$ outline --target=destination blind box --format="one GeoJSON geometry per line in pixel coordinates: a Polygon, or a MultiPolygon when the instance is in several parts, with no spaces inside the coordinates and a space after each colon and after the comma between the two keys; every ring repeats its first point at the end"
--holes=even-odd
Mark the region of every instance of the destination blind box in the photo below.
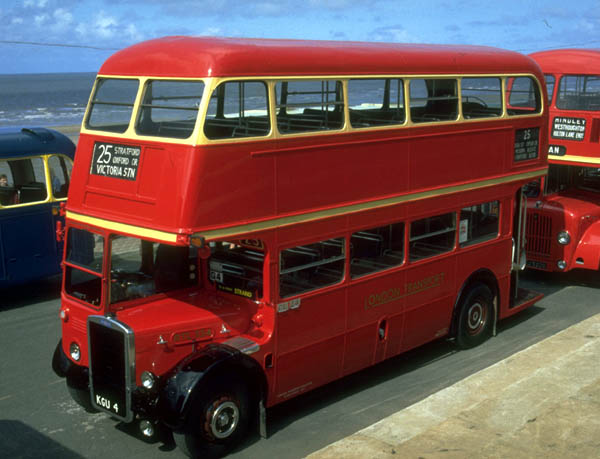
{"type": "Polygon", "coordinates": [[[141,147],[137,146],[126,145],[101,142],[95,142],[94,147],[90,173],[92,175],[96,175],[136,181],[138,168],[141,157],[141,147]]]}

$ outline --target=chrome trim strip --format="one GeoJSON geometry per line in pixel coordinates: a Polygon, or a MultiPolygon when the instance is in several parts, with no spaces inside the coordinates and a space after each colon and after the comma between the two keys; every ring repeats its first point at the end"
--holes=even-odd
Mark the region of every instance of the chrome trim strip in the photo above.
{"type": "Polygon", "coordinates": [[[252,340],[248,338],[239,336],[226,340],[221,344],[227,345],[234,348],[247,355],[252,354],[260,350],[259,344],[252,340]]]}

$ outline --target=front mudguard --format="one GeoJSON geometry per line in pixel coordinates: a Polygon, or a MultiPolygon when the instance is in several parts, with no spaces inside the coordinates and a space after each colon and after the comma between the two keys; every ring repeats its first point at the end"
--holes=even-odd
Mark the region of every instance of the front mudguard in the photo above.
{"type": "Polygon", "coordinates": [[[175,432],[182,432],[185,428],[190,409],[196,399],[202,396],[205,386],[218,378],[236,378],[250,386],[250,391],[256,402],[264,401],[266,385],[266,379],[263,371],[256,361],[236,349],[225,345],[212,344],[190,355],[177,365],[167,376],[161,386],[160,394],[158,402],[158,413],[162,422],[175,432]]]}
{"type": "Polygon", "coordinates": [[[600,269],[600,220],[592,224],[587,228],[577,244],[569,264],[569,269],[574,268],[581,268],[595,270],[600,269]]]}
{"type": "Polygon", "coordinates": [[[60,377],[66,378],[68,386],[82,390],[89,390],[89,372],[88,368],[76,364],[65,355],[62,345],[62,340],[60,340],[56,348],[53,356],[52,365],[53,371],[60,377]]]}
{"type": "Polygon", "coordinates": [[[89,384],[89,371],[87,367],[80,366],[71,361],[65,354],[62,347],[62,340],[60,340],[56,348],[53,356],[52,365],[53,370],[60,378],[66,378],[67,387],[70,394],[73,399],[88,412],[98,412],[91,403],[89,384]]]}

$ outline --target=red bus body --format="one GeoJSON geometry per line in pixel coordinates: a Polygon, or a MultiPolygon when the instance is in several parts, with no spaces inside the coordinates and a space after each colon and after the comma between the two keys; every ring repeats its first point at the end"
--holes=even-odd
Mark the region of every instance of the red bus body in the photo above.
{"type": "MultiPolygon", "coordinates": [[[[184,436],[189,433],[190,406],[215,389],[211,377],[248,388],[250,402],[258,411],[430,341],[458,334],[462,304],[469,295],[490,299],[490,309],[471,307],[472,335],[527,307],[540,297],[517,289],[514,252],[519,250],[521,186],[546,173],[546,142],[542,73],[528,57],[492,48],[173,37],[141,43],[116,53],[101,67],[98,80],[118,84],[127,80],[204,81],[206,95],[220,84],[242,81],[268,88],[267,121],[270,127],[259,136],[223,137],[206,128],[211,122],[224,131],[230,123],[228,116],[211,118],[208,97],[201,98],[198,120],[185,139],[143,135],[143,114],[133,115],[128,125],[95,128],[94,112],[99,96],[92,96],[80,137],[67,209],[67,242],[61,312],[64,332],[53,362],[56,372],[66,377],[69,387],[92,397],[93,405],[129,422],[134,418],[158,420],[184,436]],[[114,250],[121,234],[163,246],[198,250],[191,268],[193,283],[169,291],[147,295],[129,296],[128,289],[145,287],[135,272],[124,277],[114,263],[120,252],[114,250]],[[373,121],[351,121],[355,109],[374,118],[369,105],[349,105],[345,100],[353,81],[369,78],[387,82],[394,75],[405,98],[422,81],[427,103],[415,103],[399,125],[362,127],[373,121]],[[312,106],[301,112],[290,102],[286,120],[302,118],[304,132],[285,134],[283,103],[271,96],[288,88],[281,80],[339,80],[327,94],[345,99],[324,113],[341,117],[337,128],[320,130],[306,114],[319,109],[312,106]],[[502,101],[517,77],[533,85],[534,106],[514,110],[503,101],[494,113],[488,102],[477,106],[487,114],[468,114],[467,82],[498,83],[502,101]],[[97,395],[94,376],[110,366],[110,352],[124,352],[127,410],[111,409],[110,389],[97,395]],[[462,104],[449,121],[416,117],[431,104],[452,98],[433,88],[459,84],[462,89],[462,104]],[[478,219],[482,242],[467,242],[471,213],[491,219],[491,228],[478,219]],[[98,340],[108,346],[110,333],[125,339],[124,349],[101,352],[87,348],[98,340]],[[388,239],[396,245],[374,260],[357,255],[388,239]],[[447,233],[446,247],[433,257],[418,250],[439,250],[418,241],[439,241],[447,233]],[[88,256],[96,259],[80,261],[74,255],[79,236],[88,256]],[[253,270],[261,273],[260,286],[245,275],[253,270]],[[145,390],[149,371],[159,382],[145,390]],[[119,150],[119,164],[107,162],[119,150]],[[189,387],[183,383],[191,374],[197,375],[189,387]]],[[[129,104],[142,112],[148,89],[129,104]]],[[[406,101],[393,109],[408,111],[406,101]]],[[[109,96],[102,104],[117,106],[109,96]]],[[[215,439],[204,431],[208,444],[215,439]]]]}
{"type": "Polygon", "coordinates": [[[530,56],[540,65],[547,81],[549,101],[549,174],[542,184],[532,189],[528,215],[527,234],[528,244],[527,248],[528,266],[546,271],[568,271],[575,268],[597,270],[600,266],[600,183],[597,178],[600,165],[600,50],[588,49],[566,49],[534,53],[530,56]]]}

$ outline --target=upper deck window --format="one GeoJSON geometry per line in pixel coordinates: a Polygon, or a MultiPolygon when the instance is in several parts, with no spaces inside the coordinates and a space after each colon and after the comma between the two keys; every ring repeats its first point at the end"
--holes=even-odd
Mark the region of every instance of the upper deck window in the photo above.
{"type": "Polygon", "coordinates": [[[552,102],[555,84],[555,79],[554,75],[547,74],[546,76],[545,74],[545,80],[547,88],[548,98],[548,105],[552,102]]]}
{"type": "Polygon", "coordinates": [[[411,118],[414,123],[449,121],[456,120],[458,116],[458,99],[457,80],[453,79],[414,79],[410,81],[410,106],[411,118]]]}
{"type": "Polygon", "coordinates": [[[248,81],[229,81],[219,85],[212,93],[204,127],[204,132],[207,138],[216,139],[233,138],[268,135],[271,129],[269,120],[267,87],[264,82],[248,81]]]}
{"type": "Polygon", "coordinates": [[[353,79],[348,82],[348,101],[350,112],[350,121],[353,128],[360,128],[386,125],[403,124],[405,120],[405,112],[403,82],[401,79],[353,79]]]}
{"type": "Polygon", "coordinates": [[[567,110],[573,110],[596,111],[600,110],[600,75],[568,75],[561,78],[559,84],[556,103],[557,108],[567,110]]]}
{"type": "Polygon", "coordinates": [[[277,124],[279,131],[283,134],[290,134],[306,132],[341,129],[344,123],[343,91],[341,81],[331,80],[290,80],[276,83],[277,113],[277,124]]]}
{"type": "Polygon", "coordinates": [[[137,134],[153,136],[176,138],[188,138],[193,132],[205,84],[201,81],[187,81],[149,80],[146,85],[136,128],[137,134]]]}
{"type": "Polygon", "coordinates": [[[508,114],[512,116],[519,115],[527,115],[541,112],[542,103],[540,90],[533,77],[526,77],[516,77],[508,79],[507,88],[508,109],[507,110],[508,114]]]}
{"type": "Polygon", "coordinates": [[[94,94],[91,100],[88,117],[86,121],[86,128],[91,129],[119,133],[123,133],[128,129],[139,84],[139,80],[125,79],[112,79],[100,78],[97,82],[94,94]]]}
{"type": "Polygon", "coordinates": [[[461,79],[461,93],[463,116],[467,119],[493,117],[502,115],[502,94],[501,79],[496,77],[466,77],[461,79]]]}

